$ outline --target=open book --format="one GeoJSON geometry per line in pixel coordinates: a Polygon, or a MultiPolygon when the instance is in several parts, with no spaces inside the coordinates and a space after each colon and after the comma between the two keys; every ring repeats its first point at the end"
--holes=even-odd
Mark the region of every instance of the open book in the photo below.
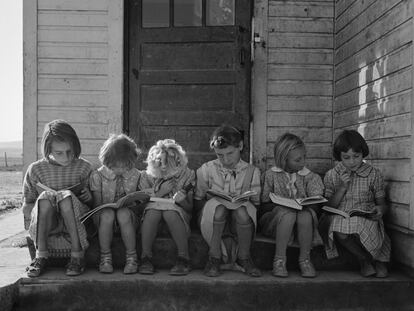
{"type": "Polygon", "coordinates": [[[85,187],[80,183],[78,183],[69,187],[63,188],[65,189],[56,190],[49,187],[48,187],[40,182],[39,181],[36,185],[39,189],[40,190],[39,192],[45,191],[49,191],[56,194],[59,191],[65,190],[69,190],[71,191],[77,196],[81,194],[81,190],[85,187]]]}
{"type": "Polygon", "coordinates": [[[294,199],[286,198],[277,195],[273,193],[270,193],[269,197],[270,197],[271,201],[276,204],[288,207],[298,210],[302,210],[303,206],[321,203],[327,202],[327,199],[320,195],[303,198],[294,199]]]}
{"type": "Polygon", "coordinates": [[[349,218],[353,216],[357,216],[369,218],[376,214],[376,212],[375,210],[369,211],[358,209],[352,209],[351,211],[347,212],[334,208],[327,206],[323,206],[322,209],[323,210],[330,213],[340,215],[344,217],[345,218],[349,218]]]}
{"type": "Polygon", "coordinates": [[[137,191],[128,194],[119,199],[117,202],[111,203],[106,203],[98,206],[89,211],[80,217],[80,221],[83,223],[84,222],[93,215],[98,212],[105,208],[110,208],[117,209],[122,207],[126,207],[138,201],[138,202],[142,203],[146,202],[150,200],[150,196],[146,193],[142,191],[137,191]]]}
{"type": "Polygon", "coordinates": [[[207,193],[213,196],[219,197],[224,199],[232,203],[235,203],[249,200],[250,197],[258,194],[257,193],[256,191],[252,191],[250,190],[238,195],[230,195],[230,194],[215,190],[210,189],[206,191],[208,192],[207,193]]]}

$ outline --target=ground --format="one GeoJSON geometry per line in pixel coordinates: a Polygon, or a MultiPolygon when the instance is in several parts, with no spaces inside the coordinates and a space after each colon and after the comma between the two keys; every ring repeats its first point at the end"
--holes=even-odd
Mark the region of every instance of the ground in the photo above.
{"type": "Polygon", "coordinates": [[[23,176],[22,175],[21,167],[13,168],[5,168],[3,166],[0,170],[0,214],[12,209],[21,207],[22,187],[23,176]]]}

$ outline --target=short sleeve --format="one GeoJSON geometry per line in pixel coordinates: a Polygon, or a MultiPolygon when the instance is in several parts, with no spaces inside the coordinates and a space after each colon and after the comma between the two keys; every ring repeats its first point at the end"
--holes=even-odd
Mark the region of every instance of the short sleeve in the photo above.
{"type": "Polygon", "coordinates": [[[36,177],[34,175],[34,170],[32,165],[30,165],[27,170],[24,178],[23,185],[23,195],[25,203],[35,203],[36,200],[38,196],[38,192],[35,185],[36,185],[37,181],[36,177]]]}
{"type": "Polygon", "coordinates": [[[90,190],[94,192],[101,192],[102,190],[102,177],[99,173],[99,172],[95,170],[95,171],[92,172],[90,176],[89,181],[90,190]]]}
{"type": "Polygon", "coordinates": [[[375,199],[385,198],[385,193],[384,188],[385,188],[384,184],[384,180],[383,176],[379,170],[375,169],[375,174],[373,184],[373,190],[375,199]]]}
{"type": "Polygon", "coordinates": [[[333,173],[334,175],[334,171],[335,170],[331,169],[326,174],[324,178],[325,194],[324,196],[328,199],[332,197],[335,192],[334,179],[333,173]]]}
{"type": "Polygon", "coordinates": [[[206,191],[209,189],[208,184],[208,175],[207,168],[205,164],[204,164],[199,168],[197,169],[196,174],[196,189],[194,195],[194,199],[198,200],[202,200],[205,199],[206,193],[206,191]]]}
{"type": "Polygon", "coordinates": [[[270,196],[269,198],[270,193],[274,191],[274,181],[271,171],[266,171],[264,175],[263,188],[261,199],[262,203],[265,203],[270,202],[270,196]]]}
{"type": "Polygon", "coordinates": [[[324,195],[324,185],[321,178],[318,174],[314,173],[310,173],[309,179],[307,180],[306,187],[306,195],[309,196],[324,195]]]}

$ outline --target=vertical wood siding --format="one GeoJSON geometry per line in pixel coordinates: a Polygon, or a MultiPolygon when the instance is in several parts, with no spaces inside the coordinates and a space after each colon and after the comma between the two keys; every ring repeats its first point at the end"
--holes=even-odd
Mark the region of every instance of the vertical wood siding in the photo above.
{"type": "Polygon", "coordinates": [[[122,1],[97,0],[93,1],[76,0],[72,1],[54,0],[38,0],[37,7],[37,129],[37,144],[39,146],[44,124],[54,119],[59,118],[67,120],[76,130],[81,140],[83,156],[96,163],[100,146],[110,133],[122,130],[122,57],[114,59],[114,54],[122,54],[122,24],[122,6],[118,7],[122,1]],[[117,37],[118,42],[113,41],[113,36],[117,37]],[[115,79],[121,82],[114,83],[115,79]]]}
{"type": "Polygon", "coordinates": [[[325,173],[331,166],[332,120],[333,74],[333,31],[334,1],[269,1],[268,20],[268,75],[267,108],[267,166],[273,165],[273,146],[277,137],[287,131],[297,135],[302,138],[307,146],[307,164],[309,168],[319,173],[325,173]]]}
{"type": "Polygon", "coordinates": [[[338,0],[336,4],[335,17],[335,52],[334,61],[335,65],[334,128],[335,137],[342,129],[356,129],[366,138],[370,148],[368,159],[372,164],[381,169],[385,176],[390,209],[387,220],[391,227],[398,230],[414,229],[410,209],[411,194],[410,193],[412,134],[411,122],[412,88],[412,45],[413,29],[412,20],[413,2],[408,0],[360,1],[338,0]]]}

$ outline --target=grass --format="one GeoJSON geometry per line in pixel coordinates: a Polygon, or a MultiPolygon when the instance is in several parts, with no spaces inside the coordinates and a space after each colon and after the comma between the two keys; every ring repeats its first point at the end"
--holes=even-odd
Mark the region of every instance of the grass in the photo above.
{"type": "Polygon", "coordinates": [[[0,214],[10,210],[22,207],[22,185],[23,179],[21,167],[19,171],[15,166],[15,171],[10,169],[14,167],[9,167],[5,168],[3,166],[0,170],[0,214]]]}

